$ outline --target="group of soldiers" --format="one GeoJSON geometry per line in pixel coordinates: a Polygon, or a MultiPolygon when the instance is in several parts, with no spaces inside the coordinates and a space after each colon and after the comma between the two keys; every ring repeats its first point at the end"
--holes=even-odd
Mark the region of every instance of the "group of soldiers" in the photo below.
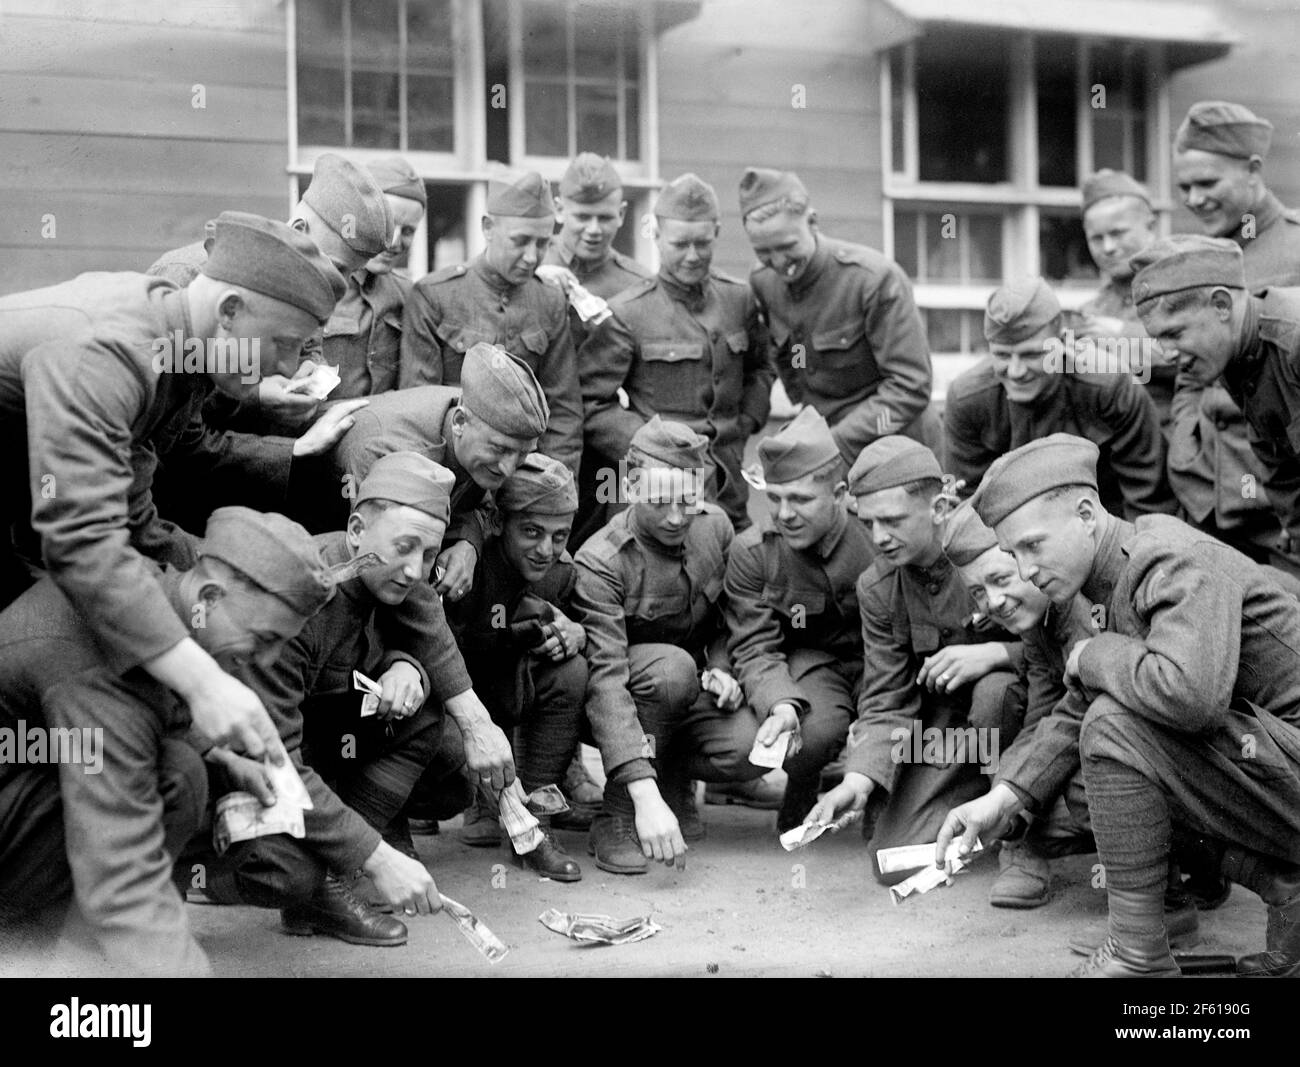
{"type": "Polygon", "coordinates": [[[63,284],[0,298],[0,431],[13,457],[0,498],[0,732],[102,737],[102,765],[0,754],[0,921],[60,923],[60,946],[108,973],[202,975],[211,965],[189,929],[185,901],[279,908],[285,932],[384,947],[406,943],[404,918],[439,910],[439,891],[413,840],[462,813],[461,836],[560,883],[583,877],[558,832],[581,830],[600,870],[637,876],[656,861],[676,866],[705,834],[697,797],[773,810],[781,833],[859,813],[873,850],[938,840],[936,858],[1001,841],[992,905],[1031,909],[1048,901],[1050,857],[1096,850],[1106,872],[1109,929],[1081,945],[1083,976],[1176,975],[1172,952],[1238,881],[1270,905],[1265,950],[1238,961],[1242,975],[1300,971],[1300,310],[1300,222],[1263,183],[1271,126],[1236,104],[1195,104],[1173,145],[1176,181],[1206,234],[1159,239],[1152,196],[1128,174],[1100,171],[1082,189],[1082,223],[1104,286],[1081,313],[1066,312],[1043,278],[1014,279],[991,294],[984,317],[988,355],[954,381],[938,418],[926,335],[905,272],[880,252],[822,234],[809,192],[794,173],[751,167],[738,184],[742,225],[759,263],[746,281],[712,269],[722,210],[714,187],[688,173],[661,188],[654,207],[655,273],[612,248],[628,209],[618,170],[590,152],[573,159],[555,193],[536,172],[490,183],[480,256],[412,282],[397,271],[427,207],[423,180],[398,156],[361,166],[327,153],[287,223],[231,210],[142,273],[84,274],[63,284]],[[240,803],[251,795],[269,832],[231,832],[240,803]],[[798,414],[767,433],[776,378],[798,414]],[[584,771],[583,744],[600,751],[603,788],[584,771]]]}

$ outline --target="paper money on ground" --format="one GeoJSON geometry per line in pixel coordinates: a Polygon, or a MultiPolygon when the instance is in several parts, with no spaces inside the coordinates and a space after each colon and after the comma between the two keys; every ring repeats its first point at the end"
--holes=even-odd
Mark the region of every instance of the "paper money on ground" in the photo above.
{"type": "Polygon", "coordinates": [[[464,936],[490,963],[495,964],[505,957],[509,950],[492,931],[467,908],[462,904],[440,893],[439,895],[445,912],[453,919],[464,936]]]}
{"type": "Polygon", "coordinates": [[[539,916],[539,921],[549,929],[580,943],[617,945],[631,943],[645,939],[660,931],[661,927],[653,921],[650,915],[619,920],[607,915],[562,913],[555,909],[548,909],[539,916]]]}

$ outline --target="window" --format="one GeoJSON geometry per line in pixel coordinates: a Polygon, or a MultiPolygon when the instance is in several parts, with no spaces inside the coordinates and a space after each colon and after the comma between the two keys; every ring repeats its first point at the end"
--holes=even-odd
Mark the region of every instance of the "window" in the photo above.
{"type": "Polygon", "coordinates": [[[1057,287],[1067,308],[1083,301],[1098,282],[1079,220],[1079,186],[1090,172],[1105,166],[1126,170],[1159,189],[1167,185],[1168,163],[1153,151],[1151,108],[1165,77],[1160,47],[1136,42],[936,26],[920,38],[891,50],[881,64],[881,111],[890,128],[882,139],[888,250],[912,278],[934,353],[973,353],[984,348],[979,322],[989,291],[1008,277],[1040,273],[1057,287]]]}
{"type": "Polygon", "coordinates": [[[455,68],[450,0],[304,0],[296,6],[296,26],[298,141],[302,145],[400,151],[454,152],[455,68]]]}

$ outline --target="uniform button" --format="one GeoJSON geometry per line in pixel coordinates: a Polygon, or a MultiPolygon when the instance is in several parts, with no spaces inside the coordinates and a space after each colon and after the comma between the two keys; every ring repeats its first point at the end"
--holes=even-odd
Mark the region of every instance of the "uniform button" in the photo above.
{"type": "Polygon", "coordinates": [[[1216,429],[1222,431],[1227,429],[1227,424],[1224,419],[1220,418],[1221,419],[1216,419],[1215,423],[1216,429]]]}
{"type": "Polygon", "coordinates": [[[936,595],[940,592],[940,587],[938,583],[930,583],[927,587],[927,591],[932,595],[936,595]]]}
{"type": "Polygon", "coordinates": [[[952,632],[949,628],[941,628],[939,632],[941,637],[945,639],[950,637],[952,632]]]}
{"type": "Polygon", "coordinates": [[[713,380],[715,384],[721,384],[724,376],[720,371],[713,376],[713,380]]]}

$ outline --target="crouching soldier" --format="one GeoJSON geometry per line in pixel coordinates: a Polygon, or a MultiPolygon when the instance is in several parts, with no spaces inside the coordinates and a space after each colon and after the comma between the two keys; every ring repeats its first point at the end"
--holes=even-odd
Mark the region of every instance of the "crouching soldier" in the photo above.
{"type": "Polygon", "coordinates": [[[939,463],[928,447],[896,435],[880,439],[865,448],[849,472],[849,486],[860,522],[869,530],[878,556],[857,582],[864,660],[857,721],[851,732],[844,780],[811,810],[804,822],[832,821],[844,810],[863,810],[872,797],[865,830],[875,850],[933,840],[950,806],[985,793],[1002,745],[1014,739],[1024,714],[1024,690],[1018,685],[1019,643],[995,624],[971,621],[975,606],[958,574],[942,551],[942,529],[952,498],[946,493],[939,463]]]}
{"type": "Polygon", "coordinates": [[[846,465],[826,420],[813,407],[805,407],[793,421],[757,445],[763,478],[755,480],[768,497],[769,517],[738,536],[729,554],[725,582],[728,650],[747,701],[764,720],[762,734],[765,743],[785,731],[798,731],[802,746],[784,760],[788,781],[776,824],[782,832],[799,825],[816,802],[822,768],[842,751],[862,676],[862,648],[855,582],[874,557],[870,536],[861,524],[850,521],[846,508],[846,465]]]}
{"type": "MultiPolygon", "coordinates": [[[[565,614],[576,579],[574,563],[564,550],[579,502],[572,472],[557,460],[533,452],[496,491],[497,529],[489,535],[475,569],[471,593],[448,608],[448,619],[458,641],[474,686],[498,726],[516,736],[516,767],[525,793],[562,782],[578,739],[588,677],[586,660],[580,654],[586,646],[585,630],[565,614]]],[[[538,847],[518,858],[520,862],[545,877],[564,882],[580,881],[582,871],[550,834],[550,816],[537,816],[545,837],[538,847]]],[[[480,793],[466,815],[461,837],[471,845],[498,846],[502,837],[495,806],[480,793]]]]}
{"type": "Polygon", "coordinates": [[[741,692],[728,670],[723,645],[723,578],[727,548],[735,535],[724,511],[701,500],[708,467],[707,438],[682,425],[655,417],[634,433],[627,457],[626,495],[633,503],[584,544],[577,555],[578,577],[573,600],[577,618],[587,631],[590,678],[586,710],[608,775],[602,811],[592,823],[589,848],[601,870],[627,874],[645,873],[648,858],[684,864],[685,841],[702,839],[705,832],[694,803],[691,781],[746,781],[766,773],[747,759],[758,731],[754,715],[741,705],[741,692]],[[719,692],[701,690],[701,668],[714,669],[719,692]]]}
{"type": "Polygon", "coordinates": [[[359,869],[369,876],[379,900],[412,916],[440,909],[438,889],[407,839],[396,847],[380,837],[403,807],[414,784],[439,749],[444,706],[463,734],[466,760],[476,778],[499,789],[514,777],[509,745],[475,695],[429,578],[449,516],[452,473],[422,456],[401,451],[377,460],[358,490],[346,531],[319,537],[324,562],[334,568],[374,552],[382,561],[339,583],[337,596],[272,664],[247,670],[247,681],[270,711],[315,807],[304,812],[305,839],[276,834],[234,844],[222,859],[210,858],[209,893],[219,899],[281,909],[286,933],[324,933],[354,944],[384,946],[405,944],[408,930],[401,922],[370,907],[346,880],[359,869]],[[374,717],[360,718],[361,694],[352,686],[354,669],[377,682],[381,690],[374,717]]]}
{"type": "MultiPolygon", "coordinates": [[[[1111,515],[1097,502],[1096,446],[1070,435],[1055,435],[1015,450],[993,464],[974,502],[1025,575],[1058,603],[1080,592],[1104,611],[1104,631],[1074,645],[1066,659],[1065,678],[1086,697],[1078,737],[1092,831],[1106,876],[1110,933],[1075,974],[1082,977],[1175,976],[1180,972],[1169,950],[1162,903],[1174,826],[1205,836],[1218,845],[1223,874],[1255,891],[1269,906],[1265,951],[1238,960],[1238,974],[1255,977],[1294,975],[1300,966],[1300,604],[1277,584],[1267,570],[1221,542],[1171,517],[1148,516],[1131,525],[1111,515]]],[[[1000,783],[983,801],[952,813],[939,843],[961,831],[966,846],[975,835],[997,836],[1023,805],[1016,792],[1000,783]]]]}
{"type": "MultiPolygon", "coordinates": [[[[97,642],[91,626],[48,576],[30,588],[0,616],[0,724],[51,730],[86,741],[79,762],[61,761],[57,769],[0,761],[0,920],[75,893],[76,910],[112,974],[192,977],[209,973],[207,957],[190,932],[183,901],[172,881],[172,864],[203,822],[208,783],[200,750],[216,765],[236,757],[204,740],[218,731],[141,667],[120,671],[97,642]]],[[[181,573],[167,565],[155,576],[172,610],[190,623],[194,641],[226,671],[238,671],[247,661],[272,659],[333,593],[318,550],[306,530],[282,517],[230,506],[212,513],[196,567],[181,573]]],[[[279,750],[275,738],[267,736],[266,747],[279,750]]]]}

